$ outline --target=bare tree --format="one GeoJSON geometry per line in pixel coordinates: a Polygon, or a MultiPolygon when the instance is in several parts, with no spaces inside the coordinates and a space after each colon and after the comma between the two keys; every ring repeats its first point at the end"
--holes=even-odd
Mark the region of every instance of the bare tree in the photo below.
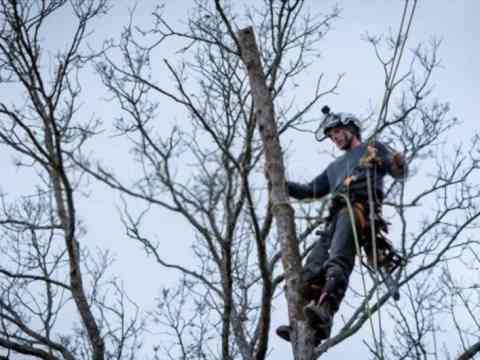
{"type": "Polygon", "coordinates": [[[82,89],[78,78],[82,68],[93,57],[83,44],[88,34],[88,24],[107,11],[107,2],[103,0],[75,1],[23,1],[5,0],[0,2],[0,86],[11,91],[12,100],[3,99],[0,103],[0,142],[3,150],[14,157],[19,174],[29,179],[30,189],[16,197],[16,191],[2,193],[2,209],[0,218],[2,261],[0,268],[0,346],[2,357],[6,359],[22,355],[45,359],[81,359],[132,358],[138,342],[139,328],[135,312],[127,316],[125,307],[134,308],[121,287],[112,282],[108,284],[105,274],[111,259],[108,253],[94,255],[79,245],[85,233],[76,210],[76,196],[83,185],[82,174],[65,154],[82,147],[85,141],[95,133],[96,121],[84,123],[78,118],[79,102],[82,89]],[[71,36],[66,47],[52,56],[45,48],[46,27],[65,11],[69,12],[74,20],[71,36]],[[104,298],[109,290],[109,299],[104,298]]]}
{"type": "MultiPolygon", "coordinates": [[[[124,183],[110,170],[101,165],[96,169],[80,158],[78,162],[96,178],[132,197],[145,200],[153,210],[156,206],[174,212],[185,218],[197,234],[192,248],[199,261],[197,268],[169,263],[160,243],[146,237],[142,231],[142,218],[127,208],[124,219],[130,236],[139,241],[160,265],[180,270],[187,277],[189,294],[181,301],[189,303],[193,313],[203,313],[206,305],[212,315],[211,326],[167,322],[174,328],[178,354],[172,353],[171,357],[196,358],[198,348],[206,358],[215,356],[218,335],[221,340],[221,358],[263,359],[267,356],[273,296],[281,281],[277,267],[280,258],[276,239],[268,242],[272,221],[272,211],[267,202],[266,193],[258,188],[263,149],[255,129],[257,123],[248,89],[248,81],[231,34],[233,30],[214,4],[199,0],[185,30],[177,31],[170,26],[160,12],[155,13],[155,29],[140,32],[153,44],[141,44],[133,25],[126,27],[118,48],[126,62],[120,64],[108,56],[97,66],[106,84],[127,115],[117,123],[117,129],[132,140],[135,157],[142,169],[142,176],[132,184],[124,183]],[[184,39],[183,53],[187,59],[175,66],[165,59],[164,64],[173,81],[173,89],[152,79],[148,73],[157,48],[170,37],[184,39]],[[172,101],[184,108],[185,120],[165,136],[156,131],[159,105],[156,96],[172,101]],[[196,164],[186,169],[178,167],[183,163],[196,164]]],[[[303,17],[304,3],[282,5],[271,2],[259,9],[251,9],[246,17],[261,28],[262,56],[267,65],[268,80],[274,99],[289,97],[287,89],[293,89],[296,76],[306,69],[317,53],[316,45],[338,13],[337,8],[325,15],[303,17]]],[[[304,116],[322,96],[335,90],[339,78],[328,88],[321,91],[321,75],[310,99],[293,105],[286,102],[278,107],[281,133],[293,126],[300,126],[306,121],[304,116]]]]}
{"type": "MultiPolygon", "coordinates": [[[[106,55],[96,66],[105,84],[124,112],[116,124],[116,131],[130,140],[139,175],[133,183],[123,181],[107,166],[87,161],[80,150],[72,153],[75,162],[92,176],[132,199],[144,201],[148,211],[138,213],[127,203],[123,218],[129,236],[140,243],[160,266],[178,270],[183,279],[176,290],[164,290],[155,318],[165,332],[158,349],[172,359],[263,359],[267,358],[273,301],[285,276],[278,263],[281,258],[279,239],[285,239],[285,234],[272,234],[273,210],[267,191],[268,183],[262,176],[264,149],[256,126],[261,125],[247,81],[247,70],[241,62],[240,42],[236,34],[241,22],[253,24],[280,140],[285,131],[308,127],[307,115],[323,96],[337,90],[338,79],[325,88],[320,77],[310,100],[295,101],[296,80],[316,58],[323,37],[338,14],[337,8],[325,15],[312,14],[303,1],[267,1],[242,13],[231,3],[198,1],[184,28],[178,29],[169,23],[159,8],[154,14],[154,28],[140,29],[131,22],[125,29],[115,51],[106,55]],[[167,210],[185,219],[195,234],[192,246],[197,262],[189,265],[168,262],[165,243],[149,237],[142,221],[157,209],[167,210]],[[180,40],[178,61],[163,59],[163,69],[171,76],[168,84],[152,76],[151,65],[157,62],[158,51],[167,41],[180,40]],[[179,122],[167,130],[161,111],[162,101],[172,101],[182,114],[179,122]],[[123,61],[119,62],[114,54],[121,54],[123,61]]],[[[433,354],[422,340],[436,332],[436,328],[426,315],[438,313],[427,304],[445,289],[440,282],[432,291],[423,286],[446,265],[463,258],[462,248],[475,245],[467,236],[472,226],[478,224],[479,189],[472,180],[478,171],[478,141],[474,138],[469,148],[445,149],[451,158],[442,155],[442,141],[457,122],[448,115],[448,105],[429,101],[432,73],[438,65],[436,41],[429,48],[421,44],[407,53],[407,41],[417,2],[406,1],[397,35],[384,38],[368,37],[385,72],[385,96],[372,111],[370,139],[381,138],[404,152],[411,167],[411,178],[425,178],[426,185],[409,188],[408,183],[392,182],[387,184],[385,211],[398,231],[395,243],[407,263],[397,275],[404,299],[412,309],[411,315],[402,307],[390,307],[384,286],[375,274],[371,278],[359,267],[365,287],[351,286],[351,311],[346,312],[339,330],[316,349],[305,339],[299,348],[294,340],[294,358],[315,358],[366,327],[371,327],[372,340],[367,342],[374,359],[427,357],[433,354]],[[391,342],[384,327],[387,317],[396,322],[399,344],[391,342]],[[423,172],[425,161],[436,165],[432,174],[423,172]],[[415,216],[419,211],[427,215],[420,221],[415,216]]],[[[308,218],[305,230],[296,236],[308,253],[309,237],[318,222],[308,218]]],[[[286,291],[289,306],[302,305],[291,282],[286,291]]],[[[463,354],[474,354],[477,348],[469,343],[464,348],[463,354]]],[[[272,185],[279,191],[282,185],[281,181],[272,185]]],[[[299,268],[286,261],[283,267],[299,268]]]]}

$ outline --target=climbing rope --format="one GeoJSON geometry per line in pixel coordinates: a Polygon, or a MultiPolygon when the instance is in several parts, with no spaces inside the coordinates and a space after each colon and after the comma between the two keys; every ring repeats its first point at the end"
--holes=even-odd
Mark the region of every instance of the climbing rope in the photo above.
{"type": "MultiPolygon", "coordinates": [[[[355,215],[349,194],[337,193],[336,195],[344,199],[347,205],[347,207],[354,237],[356,252],[361,259],[361,249],[360,242],[357,230],[356,223],[355,215]]],[[[363,289],[365,296],[365,306],[369,321],[372,333],[373,339],[375,344],[378,344],[376,337],[375,327],[374,327],[371,308],[370,309],[367,293],[368,293],[367,288],[364,270],[360,259],[360,271],[362,282],[363,289]]]]}
{"type": "MultiPolygon", "coordinates": [[[[367,195],[368,199],[369,221],[371,240],[373,263],[373,273],[372,277],[376,291],[377,304],[380,300],[379,287],[380,282],[378,278],[378,251],[375,222],[375,194],[372,187],[371,171],[372,167],[376,170],[376,167],[372,165],[378,161],[376,154],[376,150],[373,146],[374,140],[367,145],[367,153],[360,161],[360,165],[366,169],[367,195]]],[[[375,329],[372,317],[372,310],[369,304],[367,287],[365,278],[365,274],[361,257],[362,257],[361,247],[357,230],[355,213],[353,207],[349,193],[349,187],[354,178],[348,177],[343,181],[348,194],[338,192],[333,196],[339,196],[345,200],[347,207],[353,232],[356,251],[360,260],[360,271],[365,299],[365,306],[371,329],[373,339],[377,353],[383,358],[382,323],[381,308],[378,309],[378,318],[379,340],[378,342],[375,329]]]]}
{"type": "MultiPolygon", "coordinates": [[[[378,272],[378,250],[376,238],[375,218],[375,214],[373,194],[370,170],[367,166],[366,174],[367,182],[367,190],[369,205],[370,227],[371,237],[373,252],[373,259],[374,269],[373,276],[375,284],[377,288],[376,295],[378,304],[380,302],[378,272]]],[[[382,326],[382,322],[381,309],[379,306],[378,313],[378,318],[379,336],[380,340],[379,345],[381,358],[383,358],[383,347],[382,326]]],[[[374,339],[375,343],[376,341],[375,337],[374,339]]],[[[378,354],[378,348],[377,351],[378,354]]]]}

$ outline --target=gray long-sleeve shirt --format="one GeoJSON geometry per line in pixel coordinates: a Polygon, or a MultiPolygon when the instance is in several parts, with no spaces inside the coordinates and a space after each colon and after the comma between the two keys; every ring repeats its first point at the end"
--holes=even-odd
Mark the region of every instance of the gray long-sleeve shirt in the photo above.
{"type": "MultiPolygon", "coordinates": [[[[301,184],[293,182],[287,182],[288,192],[290,196],[297,199],[316,198],[322,197],[338,189],[346,177],[355,174],[356,179],[350,186],[351,192],[361,196],[367,196],[366,170],[359,166],[359,161],[367,153],[367,144],[362,144],[348,151],[340,157],[335,160],[319,175],[308,184],[301,184]]],[[[383,197],[383,178],[387,173],[396,178],[401,178],[406,176],[407,172],[407,167],[405,163],[399,172],[393,172],[392,167],[393,153],[383,144],[377,141],[374,145],[377,150],[377,155],[381,160],[381,165],[374,168],[372,172],[373,176],[373,183],[376,194],[383,197]]]]}

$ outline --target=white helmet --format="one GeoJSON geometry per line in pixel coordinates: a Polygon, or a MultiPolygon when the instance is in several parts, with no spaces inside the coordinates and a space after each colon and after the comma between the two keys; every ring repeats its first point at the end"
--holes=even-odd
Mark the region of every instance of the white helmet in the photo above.
{"type": "Polygon", "coordinates": [[[352,127],[358,137],[360,137],[361,133],[361,127],[360,122],[356,116],[350,113],[331,113],[329,106],[324,106],[321,110],[324,116],[323,120],[318,128],[315,133],[315,138],[319,141],[323,141],[327,136],[327,131],[335,127],[352,127]]]}

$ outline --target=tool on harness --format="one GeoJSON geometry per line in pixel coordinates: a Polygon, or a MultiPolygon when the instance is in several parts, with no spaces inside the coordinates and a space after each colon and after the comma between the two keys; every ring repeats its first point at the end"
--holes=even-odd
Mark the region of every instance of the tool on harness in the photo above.
{"type": "MultiPolygon", "coordinates": [[[[375,226],[376,234],[374,235],[376,248],[375,250],[372,241],[371,227],[365,216],[367,209],[364,210],[357,210],[356,216],[359,218],[363,217],[364,219],[360,221],[360,228],[364,222],[364,227],[361,231],[363,247],[367,257],[367,263],[362,258],[362,263],[369,271],[373,273],[377,270],[385,284],[389,293],[396,302],[400,299],[399,286],[396,277],[396,272],[402,268],[405,264],[405,260],[395,249],[391,241],[387,238],[388,230],[388,223],[376,211],[375,226]],[[375,270],[374,251],[376,251],[376,257],[377,265],[375,270]]],[[[363,205],[360,203],[355,203],[356,210],[363,205]]]]}

